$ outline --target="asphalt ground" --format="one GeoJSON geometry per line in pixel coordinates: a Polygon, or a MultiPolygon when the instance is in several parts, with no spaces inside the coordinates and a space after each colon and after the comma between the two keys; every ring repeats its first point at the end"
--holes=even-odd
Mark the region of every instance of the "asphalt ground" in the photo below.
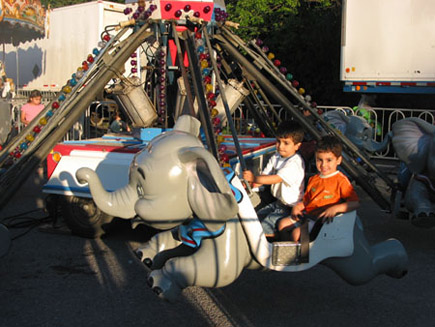
{"type": "Polygon", "coordinates": [[[177,303],[170,303],[160,300],[146,284],[147,270],[132,251],[150,237],[146,229],[131,230],[126,224],[118,224],[116,231],[100,239],[91,240],[72,235],[62,228],[53,228],[53,223],[42,210],[44,195],[39,191],[44,182],[40,175],[34,173],[7,206],[0,211],[0,217],[11,222],[22,224],[21,228],[11,228],[12,245],[8,253],[0,259],[0,326],[118,326],[333,326],[435,326],[435,289],[434,285],[435,261],[435,231],[415,228],[408,221],[395,219],[388,213],[382,211],[361,189],[357,188],[362,204],[358,211],[363,222],[367,238],[372,244],[391,238],[399,239],[404,245],[409,255],[409,272],[403,279],[395,279],[385,276],[378,276],[364,286],[350,286],[326,266],[318,265],[307,271],[296,273],[286,273],[270,271],[244,271],[236,281],[227,287],[216,289],[207,289],[192,287],[185,289],[177,303]]]}

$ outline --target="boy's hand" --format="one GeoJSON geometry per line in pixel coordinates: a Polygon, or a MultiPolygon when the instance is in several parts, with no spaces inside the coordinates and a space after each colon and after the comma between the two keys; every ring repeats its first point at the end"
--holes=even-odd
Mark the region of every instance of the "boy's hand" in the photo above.
{"type": "Polygon", "coordinates": [[[294,219],[298,219],[304,215],[304,211],[305,207],[301,201],[300,203],[297,203],[294,207],[293,205],[291,216],[294,219]]]}
{"type": "Polygon", "coordinates": [[[340,213],[340,212],[337,207],[338,206],[331,206],[323,211],[323,212],[318,215],[319,219],[322,219],[322,223],[331,223],[336,215],[340,213]]]}
{"type": "Polygon", "coordinates": [[[243,178],[246,182],[253,183],[255,177],[251,170],[246,170],[244,171],[243,172],[243,178]]]}

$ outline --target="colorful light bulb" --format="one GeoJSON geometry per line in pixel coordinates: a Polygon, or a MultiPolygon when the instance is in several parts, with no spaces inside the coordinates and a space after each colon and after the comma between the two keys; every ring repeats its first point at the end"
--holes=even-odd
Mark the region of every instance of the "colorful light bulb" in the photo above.
{"type": "Polygon", "coordinates": [[[216,138],[218,144],[220,144],[225,141],[225,137],[222,135],[218,135],[216,138]]]}
{"type": "Polygon", "coordinates": [[[223,144],[221,144],[220,146],[219,144],[218,151],[220,154],[226,153],[224,152],[227,150],[227,146],[223,144]]]}
{"type": "Polygon", "coordinates": [[[215,116],[212,120],[213,125],[217,126],[221,123],[221,119],[220,118],[216,116],[216,118],[215,116]]]}
{"type": "Polygon", "coordinates": [[[200,62],[201,68],[207,68],[208,67],[208,63],[207,60],[203,60],[200,62]]]}
{"type": "Polygon", "coordinates": [[[80,66],[77,70],[76,74],[76,78],[79,79],[81,79],[83,77],[84,73],[82,66],[81,68],[80,66]]]}
{"type": "Polygon", "coordinates": [[[223,153],[220,157],[222,161],[227,162],[229,162],[229,156],[225,153],[223,153]]]}
{"type": "Polygon", "coordinates": [[[71,86],[67,85],[62,88],[62,92],[67,93],[65,94],[69,94],[72,90],[71,86]]]}
{"type": "Polygon", "coordinates": [[[212,92],[213,90],[213,85],[211,84],[206,84],[205,87],[206,93],[212,92]]]}

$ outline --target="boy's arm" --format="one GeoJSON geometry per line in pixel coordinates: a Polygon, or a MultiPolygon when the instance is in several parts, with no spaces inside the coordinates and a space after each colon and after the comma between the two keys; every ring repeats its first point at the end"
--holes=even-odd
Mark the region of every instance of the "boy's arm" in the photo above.
{"type": "Polygon", "coordinates": [[[242,175],[245,182],[249,183],[252,187],[257,187],[261,186],[261,184],[255,183],[255,176],[252,171],[248,170],[244,170],[242,175]]]}
{"type": "Polygon", "coordinates": [[[319,214],[319,218],[322,218],[324,223],[326,221],[331,222],[332,220],[337,214],[349,212],[357,209],[360,205],[359,201],[348,201],[342,203],[336,204],[329,207],[319,214]]]}
{"type": "Polygon", "coordinates": [[[265,184],[268,185],[276,184],[277,183],[282,182],[282,178],[280,176],[276,175],[262,175],[256,176],[249,170],[247,170],[243,172],[243,179],[248,182],[252,184],[255,187],[265,184]]]}
{"type": "Polygon", "coordinates": [[[299,202],[293,206],[291,215],[293,219],[294,218],[298,218],[302,216],[304,211],[305,207],[304,203],[302,201],[300,202],[299,202]]]}
{"type": "Polygon", "coordinates": [[[257,175],[259,176],[254,176],[254,178],[253,182],[256,184],[260,184],[271,185],[279,183],[283,181],[281,177],[278,175],[257,175]]]}

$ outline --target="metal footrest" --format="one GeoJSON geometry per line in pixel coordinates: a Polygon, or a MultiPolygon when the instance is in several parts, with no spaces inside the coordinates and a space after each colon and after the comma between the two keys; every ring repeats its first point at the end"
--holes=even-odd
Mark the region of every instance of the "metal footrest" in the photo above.
{"type": "Polygon", "coordinates": [[[285,266],[296,265],[300,263],[301,253],[301,244],[297,242],[273,242],[272,264],[278,266],[285,266]]]}

